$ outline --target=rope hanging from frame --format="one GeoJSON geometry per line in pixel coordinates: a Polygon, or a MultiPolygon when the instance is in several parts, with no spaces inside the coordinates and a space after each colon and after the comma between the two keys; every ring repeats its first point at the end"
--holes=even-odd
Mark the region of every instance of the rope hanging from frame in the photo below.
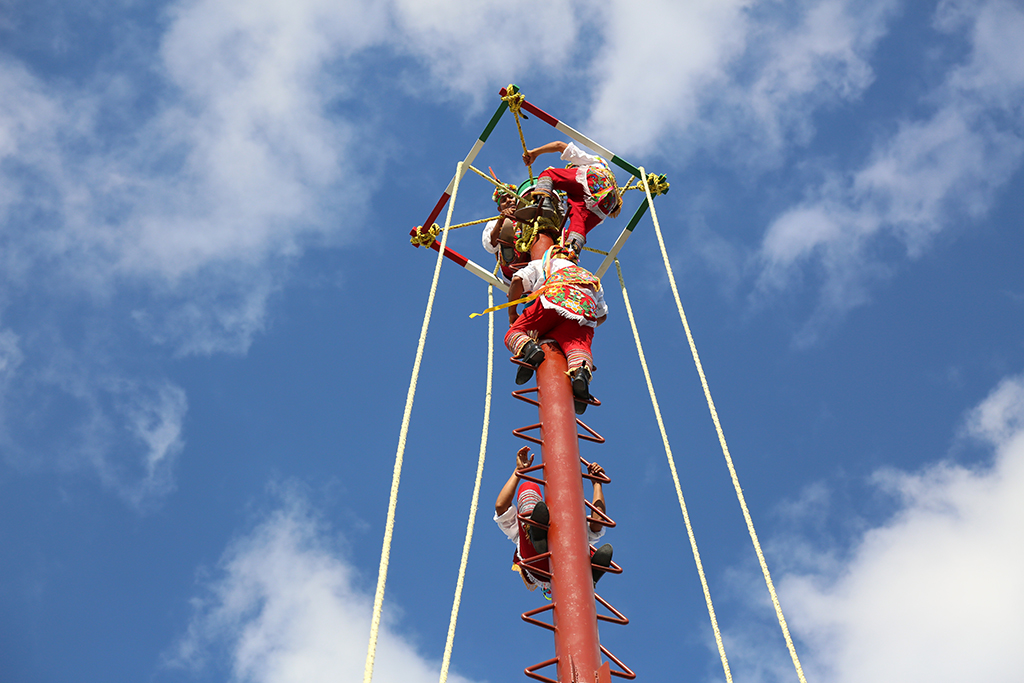
{"type": "Polygon", "coordinates": [[[651,189],[642,166],[640,170],[643,178],[655,231],[678,312],[685,331],[695,365],[699,375],[709,409],[742,512],[783,634],[800,683],[807,683],[791,636],[760,544],[738,478],[725,438],[688,322],[683,309],[655,209],[651,189]]]}
{"type": "Polygon", "coordinates": [[[394,527],[399,485],[413,403],[434,301],[436,296],[437,287],[451,220],[462,172],[463,162],[457,164],[456,178],[439,249],[416,353],[401,426],[398,447],[396,453],[386,524],[374,601],[367,655],[364,671],[364,683],[371,683],[375,658],[394,527]]]}

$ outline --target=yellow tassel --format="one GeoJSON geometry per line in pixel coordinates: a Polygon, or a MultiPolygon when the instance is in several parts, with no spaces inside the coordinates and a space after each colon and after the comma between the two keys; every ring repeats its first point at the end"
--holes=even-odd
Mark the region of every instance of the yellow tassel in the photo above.
{"type": "Polygon", "coordinates": [[[531,301],[541,294],[541,290],[530,294],[529,296],[488,308],[479,313],[472,313],[468,316],[472,318],[484,315],[488,313],[500,310],[523,303],[531,301]]]}

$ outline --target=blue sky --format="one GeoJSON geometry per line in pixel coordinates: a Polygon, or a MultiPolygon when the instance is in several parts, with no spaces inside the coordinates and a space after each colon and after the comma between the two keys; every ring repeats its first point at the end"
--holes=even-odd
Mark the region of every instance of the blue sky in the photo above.
{"type": "MultiPolygon", "coordinates": [[[[533,103],[673,185],[656,205],[696,344],[808,681],[1019,681],[1024,674],[1020,530],[1024,521],[1024,63],[1024,7],[1012,0],[901,2],[894,0],[732,0],[525,4],[447,0],[242,0],[1,2],[0,15],[0,681],[361,681],[396,444],[434,259],[408,243],[498,104],[498,89],[515,81],[533,103]]],[[[437,680],[479,449],[487,352],[484,285],[449,262],[443,267],[410,429],[374,681],[437,680]]],[[[688,543],[614,272],[605,280],[611,314],[596,336],[594,392],[604,403],[585,417],[608,441],[581,451],[606,467],[615,558],[627,573],[603,580],[600,591],[633,620],[628,627],[603,626],[602,641],[645,680],[724,681],[688,543]]],[[[650,221],[641,222],[621,258],[736,681],[796,681],[758,569],[672,299],[650,221]]],[[[524,667],[553,656],[552,639],[517,616],[539,603],[508,569],[512,547],[490,521],[491,503],[515,462],[512,429],[536,418],[510,396],[514,371],[498,342],[488,460],[449,679],[464,682],[516,680],[524,667]]],[[[518,134],[506,116],[477,160],[510,181],[522,175],[518,134]]],[[[455,221],[491,215],[490,187],[471,175],[460,189],[455,221]]],[[[475,227],[451,233],[454,249],[487,265],[475,227]]],[[[592,232],[590,245],[607,249],[626,221],[618,218],[592,232]]],[[[531,117],[523,131],[532,147],[556,138],[554,130],[531,117]]]]}

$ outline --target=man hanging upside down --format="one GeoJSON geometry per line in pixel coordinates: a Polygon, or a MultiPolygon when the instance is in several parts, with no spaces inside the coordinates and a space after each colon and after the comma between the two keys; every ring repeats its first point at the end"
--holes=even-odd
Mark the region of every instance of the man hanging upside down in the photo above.
{"type": "Polygon", "coordinates": [[[520,367],[516,377],[516,384],[526,384],[546,355],[536,340],[549,337],[557,342],[566,357],[577,414],[584,413],[590,399],[589,384],[595,368],[591,348],[595,328],[606,320],[608,311],[600,281],[595,275],[577,265],[578,253],[565,247],[553,246],[546,251],[541,259],[532,261],[515,273],[507,295],[510,302],[521,299],[525,293],[537,296],[540,302],[525,309],[521,315],[517,311],[518,305],[509,305],[510,328],[505,337],[505,344],[514,355],[530,367],[520,367]]]}
{"type": "MultiPolygon", "coordinates": [[[[533,457],[528,446],[524,446],[517,453],[516,468],[501,490],[496,501],[494,520],[506,535],[517,546],[513,558],[513,570],[519,572],[527,588],[532,591],[539,585],[550,600],[550,583],[529,571],[529,567],[533,566],[543,571],[550,571],[547,558],[531,564],[524,563],[531,558],[547,552],[547,530],[538,526],[521,522],[518,518],[519,513],[546,527],[549,522],[549,513],[537,484],[523,480],[516,495],[518,481],[516,470],[532,466],[533,457]]],[[[612,545],[605,543],[592,554],[591,563],[604,567],[610,566],[613,552],[612,545]]],[[[593,495],[592,504],[602,512],[607,513],[601,481],[593,481],[593,495]]],[[[592,522],[587,526],[588,542],[592,544],[604,535],[604,525],[592,522]]],[[[603,468],[595,462],[588,465],[588,473],[595,476],[605,475],[603,468]]],[[[595,585],[605,572],[596,568],[591,571],[595,585]]]]}
{"type": "Polygon", "coordinates": [[[529,221],[538,218],[554,220],[556,216],[554,189],[565,191],[569,206],[569,223],[566,227],[562,242],[578,252],[582,251],[588,232],[608,217],[617,217],[621,209],[621,196],[616,184],[615,176],[605,160],[598,156],[589,154],[570,142],[554,141],[523,153],[523,162],[528,166],[541,154],[558,152],[570,167],[562,169],[549,168],[539,174],[537,183],[532,192],[535,204],[516,210],[515,216],[518,221],[529,221]]]}

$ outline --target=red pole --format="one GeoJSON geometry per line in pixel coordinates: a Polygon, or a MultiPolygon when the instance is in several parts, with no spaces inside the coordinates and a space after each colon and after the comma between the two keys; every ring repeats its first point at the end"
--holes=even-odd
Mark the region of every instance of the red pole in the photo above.
{"type": "Polygon", "coordinates": [[[544,343],[545,359],[537,371],[539,409],[543,442],[542,451],[546,484],[545,497],[550,513],[548,543],[551,554],[552,588],[558,680],[564,683],[579,681],[590,683],[597,681],[601,663],[596,604],[592,577],[574,405],[565,356],[556,344],[544,343]]]}

